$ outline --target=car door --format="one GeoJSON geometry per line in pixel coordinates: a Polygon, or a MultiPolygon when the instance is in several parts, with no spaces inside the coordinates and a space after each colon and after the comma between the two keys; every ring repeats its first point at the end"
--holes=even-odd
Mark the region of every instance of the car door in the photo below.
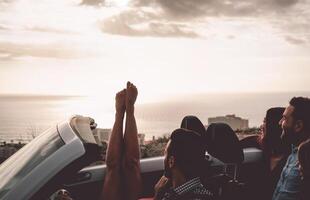
{"type": "MultiPolygon", "coordinates": [[[[256,148],[246,148],[244,151],[244,162],[238,167],[237,174],[237,179],[243,186],[242,192],[244,193],[243,198],[246,199],[261,199],[261,194],[259,185],[263,179],[264,173],[262,151],[256,148]]],[[[83,169],[73,176],[70,181],[64,184],[63,187],[68,190],[74,200],[100,199],[106,167],[105,165],[99,165],[95,166],[90,166],[83,169]]],[[[154,186],[155,184],[163,174],[164,168],[164,157],[155,157],[153,158],[141,159],[140,163],[141,165],[141,170],[143,185],[141,196],[141,198],[154,197],[154,186]]],[[[224,173],[232,179],[234,175],[234,169],[229,166],[228,167],[223,163],[217,159],[207,155],[208,162],[211,162],[211,169],[207,169],[211,171],[210,177],[224,173]]]]}

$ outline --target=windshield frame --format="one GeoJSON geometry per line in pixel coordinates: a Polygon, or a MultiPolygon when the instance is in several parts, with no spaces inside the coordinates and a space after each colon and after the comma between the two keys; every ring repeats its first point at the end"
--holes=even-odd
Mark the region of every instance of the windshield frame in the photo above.
{"type": "Polygon", "coordinates": [[[40,165],[46,159],[54,153],[65,144],[59,135],[57,131],[56,127],[52,127],[41,134],[29,143],[22,148],[0,165],[0,198],[2,197],[13,188],[15,184],[16,184],[34,170],[36,166],[40,165]]]}
{"type": "Polygon", "coordinates": [[[16,194],[18,194],[18,197],[25,200],[30,199],[43,187],[57,174],[61,172],[67,166],[74,161],[80,158],[84,155],[86,151],[82,142],[76,135],[70,126],[69,122],[65,120],[65,122],[58,124],[56,129],[56,133],[61,139],[65,144],[55,152],[48,157],[41,163],[37,166],[25,177],[16,184],[14,186],[11,190],[7,192],[5,196],[1,199],[3,200],[16,199],[16,194]]]}

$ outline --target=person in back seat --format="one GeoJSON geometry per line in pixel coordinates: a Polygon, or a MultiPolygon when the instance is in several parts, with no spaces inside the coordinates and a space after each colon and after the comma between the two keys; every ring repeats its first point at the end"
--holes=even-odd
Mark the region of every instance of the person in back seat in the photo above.
{"type": "Polygon", "coordinates": [[[281,107],[275,107],[267,110],[265,119],[261,127],[261,134],[258,136],[252,136],[245,138],[240,141],[242,148],[255,147],[262,150],[264,158],[264,163],[266,170],[266,175],[264,179],[264,183],[259,184],[264,187],[261,191],[264,194],[261,194],[265,200],[271,200],[273,193],[281,174],[283,168],[285,164],[290,151],[290,145],[284,143],[281,139],[282,129],[279,123],[282,117],[285,108],[281,107]]]}
{"type": "Polygon", "coordinates": [[[310,198],[310,140],[306,140],[308,141],[302,143],[299,147],[298,152],[298,156],[299,166],[302,178],[301,196],[300,199],[303,200],[309,200],[310,198]]]}
{"type": "Polygon", "coordinates": [[[273,195],[273,200],[295,200],[299,199],[300,195],[301,187],[301,179],[298,161],[298,156],[297,149],[300,144],[308,139],[310,135],[310,99],[302,97],[295,97],[290,100],[290,104],[285,110],[282,118],[279,123],[282,126],[283,132],[281,137],[283,141],[287,142],[292,144],[292,150],[283,169],[279,180],[273,195]]]}
{"type": "Polygon", "coordinates": [[[213,199],[213,194],[202,185],[200,178],[203,173],[204,168],[205,148],[202,142],[200,135],[193,131],[186,129],[177,129],[172,132],[169,142],[167,144],[165,151],[165,157],[164,162],[165,170],[164,177],[163,175],[155,186],[155,200],[199,200],[209,200],[213,199]]]}

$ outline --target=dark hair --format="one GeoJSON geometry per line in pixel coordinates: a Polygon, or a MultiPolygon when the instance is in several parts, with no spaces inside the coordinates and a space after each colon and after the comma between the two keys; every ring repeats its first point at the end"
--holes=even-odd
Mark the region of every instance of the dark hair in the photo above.
{"type": "Polygon", "coordinates": [[[279,123],[280,119],[281,120],[283,113],[285,109],[284,107],[275,107],[267,110],[266,115],[266,134],[262,141],[265,149],[269,149],[271,151],[275,151],[275,153],[280,153],[280,154],[284,153],[288,153],[290,150],[290,145],[288,144],[284,144],[282,140],[281,141],[282,129],[279,123]]]}
{"type": "Polygon", "coordinates": [[[174,156],[176,165],[184,174],[186,178],[191,178],[198,177],[202,176],[203,169],[205,156],[205,152],[201,138],[196,132],[186,129],[177,129],[172,132],[170,139],[170,144],[167,150],[168,157],[170,156],[174,156]]]}
{"type": "MultiPolygon", "coordinates": [[[[310,100],[309,98],[301,97],[294,97],[289,101],[290,105],[294,107],[294,110],[292,114],[294,119],[296,120],[300,120],[303,122],[304,130],[306,131],[310,131],[310,100]]],[[[308,134],[310,134],[309,132],[308,134]]]]}
{"type": "Polygon", "coordinates": [[[200,121],[198,117],[189,115],[184,117],[181,123],[181,128],[183,128],[194,131],[200,135],[201,136],[205,135],[206,131],[206,130],[202,122],[200,121]]]}
{"type": "Polygon", "coordinates": [[[310,140],[308,140],[304,142],[299,146],[298,153],[298,157],[299,163],[303,169],[303,171],[309,173],[303,175],[310,179],[310,140]]]}

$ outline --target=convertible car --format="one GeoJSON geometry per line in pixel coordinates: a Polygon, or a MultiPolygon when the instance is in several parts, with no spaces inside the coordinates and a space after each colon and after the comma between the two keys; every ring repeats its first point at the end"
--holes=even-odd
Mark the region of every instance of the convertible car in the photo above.
{"type": "MultiPolygon", "coordinates": [[[[61,189],[67,191],[74,200],[94,200],[99,199],[102,189],[106,166],[102,165],[89,166],[90,164],[101,159],[99,146],[94,138],[93,131],[96,127],[95,121],[88,117],[76,116],[65,122],[61,123],[41,134],[0,165],[0,200],[30,200],[55,199],[55,193],[61,189]]],[[[213,190],[215,195],[220,199],[262,199],[259,191],[264,173],[262,161],[262,152],[254,148],[241,149],[234,133],[213,133],[210,136],[210,144],[213,146],[208,154],[206,154],[206,162],[212,167],[206,167],[206,176],[204,184],[213,190]]],[[[143,181],[143,190],[141,194],[141,198],[149,198],[153,196],[153,188],[158,179],[162,176],[164,167],[163,162],[164,157],[156,157],[154,158],[141,159],[141,170],[143,181]]]]}

